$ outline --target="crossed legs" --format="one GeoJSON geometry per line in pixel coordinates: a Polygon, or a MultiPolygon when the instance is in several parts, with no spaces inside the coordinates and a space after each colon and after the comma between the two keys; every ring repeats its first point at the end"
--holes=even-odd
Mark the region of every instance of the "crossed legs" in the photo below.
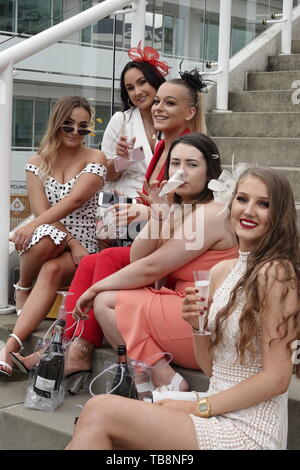
{"type": "MultiPolygon", "coordinates": [[[[76,267],[69,252],[64,252],[64,244],[56,246],[48,237],[43,237],[38,244],[33,246],[30,250],[21,257],[22,261],[20,279],[21,283],[32,283],[35,275],[37,275],[36,282],[25,303],[22,309],[22,314],[18,319],[14,328],[13,332],[22,341],[28,337],[37,327],[46,316],[55,299],[56,292],[62,283],[69,282],[74,274],[76,267]]],[[[15,338],[10,336],[5,346],[0,352],[0,359],[6,362],[11,366],[12,362],[9,356],[8,352],[15,352],[19,350],[19,345],[15,338]]],[[[5,371],[5,366],[1,364],[0,368],[5,371]]]]}

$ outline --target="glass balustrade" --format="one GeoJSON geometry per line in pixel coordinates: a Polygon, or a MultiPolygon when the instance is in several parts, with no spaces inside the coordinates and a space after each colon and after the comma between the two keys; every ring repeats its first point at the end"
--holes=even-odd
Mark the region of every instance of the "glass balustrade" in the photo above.
{"type": "MultiPolygon", "coordinates": [[[[29,156],[36,151],[46,126],[50,109],[58,98],[67,94],[77,94],[87,97],[95,110],[95,126],[94,135],[87,137],[87,145],[97,148],[112,112],[120,108],[119,87],[119,80],[122,69],[128,60],[127,51],[130,46],[132,14],[119,13],[103,19],[41,52],[17,64],[15,68],[12,143],[12,183],[18,183],[24,188],[25,175],[24,165],[29,156]]],[[[163,59],[172,66],[172,75],[176,76],[179,64],[184,59],[183,67],[187,69],[196,66],[205,71],[207,61],[216,62],[218,58],[218,42],[220,1],[216,0],[148,0],[146,11],[145,44],[153,47],[159,50],[163,59]]],[[[98,0],[0,0],[0,51],[87,9],[101,1],[98,0]]],[[[282,0],[232,0],[231,57],[271,25],[263,24],[263,20],[282,12],[282,0]]],[[[294,6],[300,4],[300,0],[294,0],[294,6]]]]}

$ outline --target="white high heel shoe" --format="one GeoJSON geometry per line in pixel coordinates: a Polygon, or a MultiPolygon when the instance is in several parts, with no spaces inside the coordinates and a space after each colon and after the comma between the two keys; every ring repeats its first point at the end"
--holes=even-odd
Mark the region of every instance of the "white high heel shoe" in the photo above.
{"type": "MultiPolygon", "coordinates": [[[[14,284],[13,285],[14,289],[15,287],[15,291],[30,291],[32,288],[32,286],[28,287],[23,287],[18,284],[18,282],[14,284]]],[[[22,311],[22,309],[18,309],[20,310],[17,310],[17,317],[19,317],[21,315],[22,311]]],[[[16,300],[16,293],[15,295],[15,302],[16,300]]]]}
{"type": "Polygon", "coordinates": [[[181,383],[184,379],[180,374],[176,372],[172,379],[170,383],[166,385],[162,385],[156,388],[155,391],[161,392],[166,391],[180,391],[180,385],[181,383]]]}
{"type": "MultiPolygon", "coordinates": [[[[7,362],[3,361],[0,360],[0,366],[3,366],[8,369],[8,372],[4,371],[5,370],[0,369],[0,374],[6,375],[7,376],[11,376],[12,374],[12,368],[7,362]]],[[[23,346],[22,342],[17,335],[16,335],[12,333],[12,334],[9,335],[9,337],[13,337],[18,343],[20,347],[19,352],[23,350],[23,346]]],[[[5,347],[5,345],[2,346],[5,347]]]]}

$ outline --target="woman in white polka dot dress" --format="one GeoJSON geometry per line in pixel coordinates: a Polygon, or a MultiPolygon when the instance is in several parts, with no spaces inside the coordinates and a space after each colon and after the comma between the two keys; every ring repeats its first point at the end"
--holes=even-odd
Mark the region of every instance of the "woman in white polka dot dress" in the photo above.
{"type": "Polygon", "coordinates": [[[95,218],[97,206],[98,194],[104,184],[106,175],[105,158],[99,150],[90,149],[85,146],[84,137],[90,133],[89,127],[92,116],[92,111],[87,100],[78,96],[65,96],[58,101],[52,111],[45,136],[42,140],[37,154],[32,157],[26,165],[27,185],[30,203],[35,219],[14,232],[11,239],[20,255],[20,278],[16,286],[16,307],[20,314],[12,334],[8,339],[6,346],[0,352],[0,374],[12,375],[12,363],[8,353],[18,351],[24,339],[29,336],[45,317],[52,305],[59,287],[70,282],[81,259],[88,254],[98,252],[95,228],[95,218]]]}

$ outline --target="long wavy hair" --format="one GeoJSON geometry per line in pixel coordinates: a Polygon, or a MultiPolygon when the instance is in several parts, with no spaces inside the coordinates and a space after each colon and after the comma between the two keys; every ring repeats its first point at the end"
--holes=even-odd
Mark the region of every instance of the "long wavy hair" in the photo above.
{"type": "Polygon", "coordinates": [[[142,62],[144,61],[139,62],[131,61],[126,64],[121,74],[120,81],[120,96],[122,101],[123,107],[123,111],[127,110],[134,106],[132,102],[130,101],[128,93],[125,84],[125,75],[127,71],[136,68],[142,72],[146,80],[154,89],[158,90],[161,84],[162,84],[166,81],[163,76],[155,66],[147,62],[142,62]]]}
{"type": "MultiPolygon", "coordinates": [[[[300,306],[299,302],[300,294],[300,261],[299,236],[297,228],[295,204],[292,189],[286,177],[271,168],[262,168],[256,167],[247,169],[239,178],[229,209],[231,210],[232,203],[238,190],[239,185],[246,177],[251,176],[258,178],[266,185],[269,197],[270,230],[257,242],[255,249],[248,255],[246,273],[239,281],[231,293],[228,304],[218,312],[216,319],[216,336],[210,347],[213,352],[222,340],[224,324],[237,305],[239,294],[243,292],[245,296],[245,303],[239,320],[240,334],[236,342],[237,355],[241,363],[245,362],[246,351],[250,353],[250,357],[254,357],[256,344],[260,336],[260,316],[261,308],[265,306],[267,294],[260,300],[258,289],[258,276],[262,271],[265,264],[265,281],[267,286],[269,270],[274,266],[276,274],[276,281],[282,282],[283,289],[281,298],[282,306],[290,290],[297,289],[298,295],[298,310],[289,314],[288,318],[283,318],[277,329],[279,339],[286,338],[291,322],[293,329],[300,338],[300,306]]],[[[298,377],[300,377],[300,364],[295,368],[298,377]]],[[[288,347],[292,344],[291,340],[288,347]]]]}
{"type": "Polygon", "coordinates": [[[41,141],[38,149],[38,153],[42,161],[40,167],[42,174],[42,178],[45,179],[51,172],[53,165],[57,158],[60,144],[60,127],[68,118],[71,114],[74,108],[78,107],[86,110],[92,120],[93,115],[93,111],[87,100],[85,98],[78,96],[64,96],[58,100],[54,106],[50,115],[46,132],[41,141]]]}

